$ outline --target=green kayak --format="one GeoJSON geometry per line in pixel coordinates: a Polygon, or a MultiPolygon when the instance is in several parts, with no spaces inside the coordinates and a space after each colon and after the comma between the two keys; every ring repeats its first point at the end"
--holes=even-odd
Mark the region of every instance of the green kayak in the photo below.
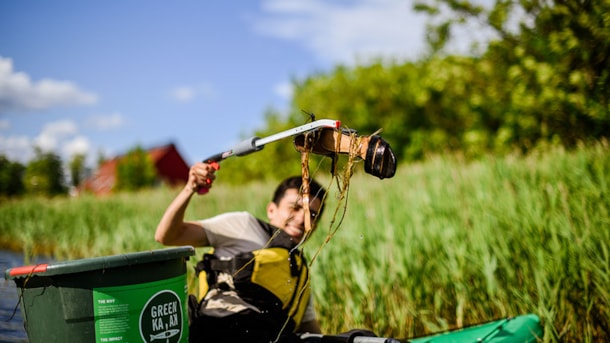
{"type": "Polygon", "coordinates": [[[542,340],[543,336],[543,327],[541,326],[539,317],[533,314],[515,316],[470,326],[465,328],[453,330],[421,337],[400,339],[375,336],[373,332],[366,330],[353,330],[337,335],[305,334],[300,336],[300,342],[309,343],[454,343],[477,343],[481,342],[490,343],[533,343],[542,340]]]}
{"type": "Polygon", "coordinates": [[[532,342],[536,342],[543,337],[543,330],[538,316],[533,314],[517,316],[471,326],[462,329],[454,330],[428,336],[415,338],[411,338],[405,341],[412,343],[439,343],[462,342],[466,343],[471,342],[511,343],[532,342]]]}

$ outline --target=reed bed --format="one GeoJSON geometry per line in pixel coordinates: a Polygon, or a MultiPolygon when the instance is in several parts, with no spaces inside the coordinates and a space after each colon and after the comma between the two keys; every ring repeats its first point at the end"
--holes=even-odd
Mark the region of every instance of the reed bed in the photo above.
{"type": "MultiPolygon", "coordinates": [[[[360,172],[351,179],[346,210],[333,219],[333,211],[339,205],[336,192],[331,190],[326,211],[317,232],[303,247],[312,258],[312,287],[320,320],[325,331],[334,333],[356,328],[368,328],[384,336],[411,337],[519,314],[534,313],[540,316],[545,327],[544,340],[550,342],[593,342],[610,341],[610,147],[604,142],[570,151],[551,147],[526,156],[491,157],[468,163],[457,155],[432,157],[426,162],[400,166],[395,178],[382,181],[360,172]]],[[[70,259],[162,248],[153,239],[154,230],[165,208],[178,190],[159,189],[132,194],[120,194],[104,198],[85,197],[73,198],[4,200],[0,201],[0,243],[3,248],[20,249],[29,255],[46,254],[58,259],[70,259]]],[[[187,218],[196,219],[231,210],[247,210],[262,218],[275,184],[254,183],[243,187],[222,185],[222,169],[213,191],[208,195],[194,199],[187,212],[187,218]]]]}

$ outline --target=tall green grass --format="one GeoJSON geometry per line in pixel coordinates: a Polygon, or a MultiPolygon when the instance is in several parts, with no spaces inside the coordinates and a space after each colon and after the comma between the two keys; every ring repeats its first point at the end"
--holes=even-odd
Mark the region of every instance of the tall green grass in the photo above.
{"type": "MultiPolygon", "coordinates": [[[[526,156],[492,157],[474,162],[465,162],[458,156],[438,156],[426,162],[401,166],[394,178],[381,181],[361,172],[352,178],[345,217],[330,240],[327,235],[337,202],[336,192],[331,191],[326,211],[317,232],[303,248],[311,258],[322,247],[312,265],[312,286],[321,323],[325,332],[339,332],[354,328],[368,328],[383,336],[410,337],[517,314],[536,313],[541,317],[545,328],[545,341],[574,341],[593,342],[610,340],[610,149],[605,142],[568,152],[556,147],[526,156]]],[[[161,248],[152,238],[157,222],[177,191],[165,189],[103,198],[5,200],[0,205],[0,243],[5,247],[22,249],[29,254],[50,253],[60,260],[161,248]]],[[[247,210],[262,218],[274,184],[254,184],[243,187],[231,187],[222,184],[222,171],[212,193],[193,199],[186,218],[195,219],[233,210],[247,210]]]]}

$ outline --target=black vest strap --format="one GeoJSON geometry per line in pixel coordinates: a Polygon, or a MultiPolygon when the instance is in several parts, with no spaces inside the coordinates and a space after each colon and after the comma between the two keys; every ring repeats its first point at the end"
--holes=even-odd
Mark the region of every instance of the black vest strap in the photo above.
{"type": "Polygon", "coordinates": [[[299,242],[294,242],[291,236],[284,231],[268,223],[257,218],[257,220],[262,229],[268,234],[271,241],[267,243],[267,247],[281,247],[286,249],[291,250],[296,247],[299,242]]]}

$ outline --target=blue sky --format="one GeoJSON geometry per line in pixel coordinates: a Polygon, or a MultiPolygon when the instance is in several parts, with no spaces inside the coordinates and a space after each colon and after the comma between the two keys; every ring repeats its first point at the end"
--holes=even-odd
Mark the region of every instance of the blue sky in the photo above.
{"type": "MultiPolygon", "coordinates": [[[[227,149],[262,126],[266,108],[285,109],[290,99],[290,81],[330,70],[337,64],[349,65],[372,58],[415,59],[424,52],[424,17],[413,13],[410,0],[276,0],[186,1],[134,0],[128,1],[26,0],[0,2],[0,153],[12,160],[26,162],[33,157],[33,146],[58,153],[66,161],[75,153],[86,153],[93,164],[100,153],[108,157],[125,152],[137,145],[147,147],[174,142],[187,161],[191,163],[227,149]]],[[[317,113],[319,119],[333,114],[317,113]]]]}

